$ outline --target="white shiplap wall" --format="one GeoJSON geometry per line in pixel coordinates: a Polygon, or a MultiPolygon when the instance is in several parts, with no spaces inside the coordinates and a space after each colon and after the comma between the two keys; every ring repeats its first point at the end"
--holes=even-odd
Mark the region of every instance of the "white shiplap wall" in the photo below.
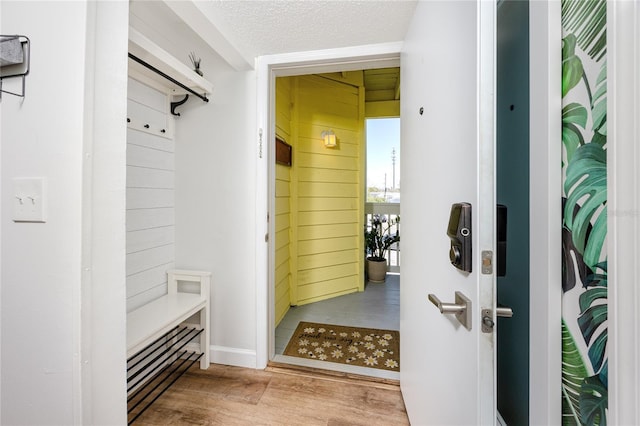
{"type": "Polygon", "coordinates": [[[174,145],[171,118],[168,113],[168,100],[166,95],[139,82],[130,78],[128,86],[128,116],[129,122],[127,134],[127,180],[126,215],[127,237],[126,242],[127,308],[128,312],[166,293],[167,283],[166,271],[174,267],[175,259],[175,170],[174,145]]]}

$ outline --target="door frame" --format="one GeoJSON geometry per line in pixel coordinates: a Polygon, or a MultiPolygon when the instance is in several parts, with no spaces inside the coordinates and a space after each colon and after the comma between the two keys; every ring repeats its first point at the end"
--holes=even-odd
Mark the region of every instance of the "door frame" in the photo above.
{"type": "Polygon", "coordinates": [[[530,326],[530,348],[536,348],[536,357],[529,357],[529,424],[560,424],[562,409],[561,381],[562,377],[561,321],[562,309],[561,254],[561,226],[562,222],[561,199],[562,178],[561,173],[561,132],[562,102],[560,90],[561,84],[561,5],[559,1],[529,1],[530,106],[530,326]]]}
{"type": "MultiPolygon", "coordinates": [[[[561,115],[560,88],[560,36],[560,2],[531,2],[530,4],[530,52],[531,122],[541,125],[531,126],[530,141],[541,141],[530,145],[530,205],[536,208],[531,214],[530,233],[530,264],[537,266],[530,269],[530,288],[530,347],[547,348],[547,356],[530,360],[530,424],[556,424],[561,417],[561,342],[560,338],[561,294],[560,187],[561,189],[559,134],[561,115]],[[542,311],[548,315],[538,315],[542,311]]],[[[271,166],[274,148],[272,141],[275,135],[275,77],[334,71],[338,67],[342,70],[353,70],[386,66],[398,66],[402,43],[394,43],[263,56],[256,58],[257,89],[256,224],[255,232],[256,314],[256,368],[264,369],[274,351],[274,269],[270,262],[274,255],[273,241],[274,223],[266,218],[273,217],[274,176],[276,167],[271,166]]]]}
{"type": "Polygon", "coordinates": [[[256,360],[257,368],[265,368],[268,362],[275,354],[275,268],[272,261],[275,257],[275,221],[267,218],[275,218],[275,162],[271,161],[275,154],[274,140],[275,136],[275,78],[279,77],[340,71],[348,71],[399,66],[402,43],[396,42],[363,46],[263,56],[256,59],[257,87],[257,126],[258,154],[256,160],[256,340],[256,360]]]}
{"type": "Polygon", "coordinates": [[[640,185],[637,178],[640,165],[640,152],[636,143],[640,138],[640,127],[636,122],[640,109],[640,46],[637,42],[640,31],[640,4],[636,2],[624,2],[612,1],[607,3],[607,47],[608,51],[607,90],[608,139],[607,147],[608,223],[609,293],[608,297],[609,339],[609,424],[640,424],[640,337],[638,333],[640,321],[640,291],[637,286],[640,281],[640,266],[637,261],[640,254],[638,229],[640,231],[640,185]]]}

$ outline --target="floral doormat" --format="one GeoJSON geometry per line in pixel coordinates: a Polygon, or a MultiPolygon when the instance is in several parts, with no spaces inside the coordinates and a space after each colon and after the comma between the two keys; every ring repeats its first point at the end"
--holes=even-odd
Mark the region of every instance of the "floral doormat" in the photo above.
{"type": "Polygon", "coordinates": [[[399,371],[399,332],[392,330],[384,330],[304,322],[300,322],[284,351],[284,355],[317,360],[395,371],[399,371]]]}

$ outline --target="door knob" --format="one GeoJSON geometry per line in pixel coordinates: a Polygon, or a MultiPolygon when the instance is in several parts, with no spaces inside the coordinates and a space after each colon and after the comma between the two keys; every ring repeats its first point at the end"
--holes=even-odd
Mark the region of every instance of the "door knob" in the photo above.
{"type": "Polygon", "coordinates": [[[428,299],[439,309],[442,314],[454,314],[458,321],[470,331],[472,328],[472,303],[470,299],[466,297],[463,293],[456,291],[455,294],[455,303],[443,303],[435,294],[429,294],[428,299]]]}

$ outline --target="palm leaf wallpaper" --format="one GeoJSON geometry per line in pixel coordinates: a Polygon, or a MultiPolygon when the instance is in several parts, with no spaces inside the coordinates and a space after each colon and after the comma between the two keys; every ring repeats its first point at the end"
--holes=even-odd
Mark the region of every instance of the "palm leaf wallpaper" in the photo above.
{"type": "Polygon", "coordinates": [[[606,35],[606,0],[562,0],[563,43],[562,48],[562,70],[563,224],[562,247],[563,255],[562,388],[564,425],[606,425],[608,404],[607,307],[607,182],[606,35]]]}

